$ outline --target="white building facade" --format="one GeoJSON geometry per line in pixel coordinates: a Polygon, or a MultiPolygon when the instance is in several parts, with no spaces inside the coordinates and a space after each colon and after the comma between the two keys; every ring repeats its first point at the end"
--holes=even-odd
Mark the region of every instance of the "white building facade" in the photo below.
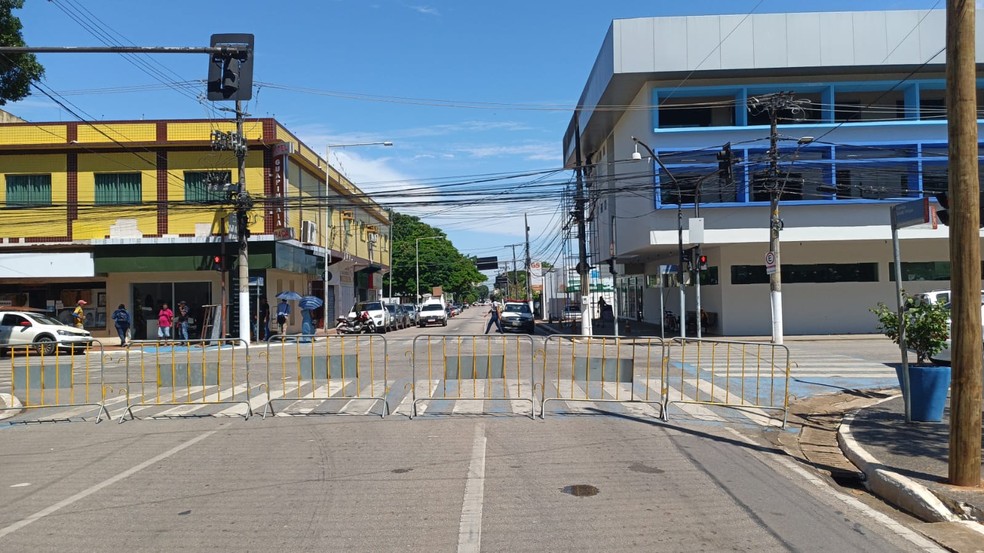
{"type": "MultiPolygon", "coordinates": [[[[707,331],[720,335],[771,335],[770,282],[764,258],[769,250],[770,194],[779,196],[783,320],[785,335],[877,332],[877,319],[868,309],[880,302],[894,305],[895,290],[889,207],[901,202],[928,197],[947,190],[947,128],[945,102],[945,14],[943,10],[700,16],[614,20],[583,91],[563,144],[566,167],[575,168],[580,147],[591,241],[590,264],[607,272],[607,260],[615,258],[618,313],[623,317],[659,323],[663,310],[681,311],[675,275],[680,253],[680,225],[684,250],[700,244],[709,268],[701,273],[700,306],[717,321],[707,331]],[[769,112],[750,107],[781,92],[800,102],[803,110],[778,112],[778,180],[766,181],[771,157],[769,112]],[[733,156],[732,176],[721,170],[719,154],[728,145],[733,156]],[[663,167],[633,141],[633,136],[655,153],[663,167]],[[702,239],[696,220],[703,218],[702,239]]],[[[908,293],[949,288],[950,270],[947,227],[926,225],[900,230],[903,286],[908,293]]],[[[688,283],[684,309],[695,319],[697,289],[688,283]]],[[[984,81],[978,81],[978,124],[984,104],[984,81]]],[[[984,41],[977,35],[977,60],[984,58],[984,41]]]]}

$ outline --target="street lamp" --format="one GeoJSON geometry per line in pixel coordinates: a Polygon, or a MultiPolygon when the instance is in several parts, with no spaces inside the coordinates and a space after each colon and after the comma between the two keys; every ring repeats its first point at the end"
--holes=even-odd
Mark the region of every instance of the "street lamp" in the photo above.
{"type": "Polygon", "coordinates": [[[445,237],[438,235],[434,236],[415,238],[415,269],[416,273],[415,296],[415,304],[420,304],[419,281],[419,241],[430,239],[442,239],[445,237]]]}
{"type": "MultiPolygon", "coordinates": [[[[684,279],[684,269],[685,257],[683,245],[683,234],[682,193],[680,184],[673,175],[647,144],[632,136],[631,139],[636,143],[636,148],[632,156],[632,160],[641,160],[643,156],[637,151],[640,144],[648,152],[653,162],[652,167],[652,174],[654,182],[656,175],[655,163],[659,165],[667,174],[677,190],[678,247],[679,248],[678,283],[680,290],[680,314],[679,318],[680,330],[680,337],[685,339],[686,325],[686,313],[684,279]]],[[[665,315],[661,313],[661,328],[665,323],[665,315]]]]}
{"type": "MultiPolygon", "coordinates": [[[[323,299],[324,303],[323,308],[323,325],[326,333],[328,329],[328,290],[329,274],[328,270],[331,254],[331,234],[326,231],[326,240],[324,260],[323,291],[323,299]]],[[[388,141],[381,141],[377,142],[352,143],[344,144],[330,144],[326,146],[326,180],[325,178],[326,191],[325,198],[327,199],[330,186],[330,154],[331,148],[341,148],[367,146],[392,146],[394,142],[388,141]]],[[[331,226],[329,207],[326,200],[325,205],[325,213],[326,229],[331,226]]],[[[392,266],[392,246],[390,246],[391,257],[390,262],[392,266]]],[[[392,225],[392,219],[389,224],[392,225]]]]}

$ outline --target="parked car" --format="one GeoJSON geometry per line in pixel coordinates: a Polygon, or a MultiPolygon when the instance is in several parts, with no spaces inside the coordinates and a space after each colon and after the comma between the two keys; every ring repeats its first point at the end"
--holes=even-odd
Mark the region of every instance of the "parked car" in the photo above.
{"type": "Polygon", "coordinates": [[[389,311],[385,308],[381,302],[359,302],[353,308],[348,315],[350,319],[357,318],[363,311],[367,312],[372,319],[379,333],[384,333],[393,326],[394,323],[389,311]]]}
{"type": "Polygon", "coordinates": [[[444,306],[439,303],[427,303],[422,306],[418,316],[418,326],[422,328],[430,324],[439,324],[446,327],[448,318],[444,306]]]}
{"type": "Polygon", "coordinates": [[[58,348],[69,349],[77,348],[82,349],[93,341],[91,333],[86,330],[67,325],[56,319],[42,313],[38,313],[22,311],[1,311],[0,316],[0,350],[5,351],[13,347],[24,346],[32,346],[38,352],[44,355],[53,355],[58,348]]]}
{"type": "Polygon", "coordinates": [[[524,332],[529,334],[533,334],[535,329],[535,325],[532,311],[527,303],[519,302],[506,302],[501,315],[501,323],[504,331],[524,332]]]}
{"type": "Polygon", "coordinates": [[[417,324],[418,319],[418,315],[416,306],[409,304],[403,304],[401,306],[404,310],[410,325],[413,326],[417,324]]]}
{"type": "Polygon", "coordinates": [[[390,330],[397,330],[406,328],[407,324],[405,313],[401,307],[397,304],[385,304],[385,308],[389,312],[392,325],[390,330]]]}
{"type": "MultiPolygon", "coordinates": [[[[948,318],[947,323],[947,333],[949,337],[945,342],[943,349],[930,357],[931,361],[945,365],[949,365],[951,361],[952,320],[948,318]]],[[[984,293],[982,293],[981,304],[981,308],[982,324],[984,324],[984,293]]],[[[950,303],[948,301],[944,306],[949,310],[950,308],[950,303]]],[[[984,334],[984,329],[982,329],[982,334],[984,334]]]]}

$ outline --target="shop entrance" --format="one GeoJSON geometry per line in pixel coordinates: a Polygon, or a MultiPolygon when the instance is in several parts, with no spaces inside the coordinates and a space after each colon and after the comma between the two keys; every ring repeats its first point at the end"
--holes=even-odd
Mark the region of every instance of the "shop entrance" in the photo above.
{"type": "Polygon", "coordinates": [[[176,282],[174,283],[131,283],[131,302],[128,306],[133,314],[133,339],[152,339],[157,338],[158,314],[164,303],[167,303],[171,310],[176,312],[176,302],[183,301],[188,304],[190,316],[189,334],[191,338],[198,338],[204,314],[203,305],[212,304],[211,284],[207,282],[176,282]]]}

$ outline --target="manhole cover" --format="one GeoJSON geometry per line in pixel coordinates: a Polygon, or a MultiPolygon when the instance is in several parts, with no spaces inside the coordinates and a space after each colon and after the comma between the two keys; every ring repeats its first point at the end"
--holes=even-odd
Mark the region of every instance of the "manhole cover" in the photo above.
{"type": "Polygon", "coordinates": [[[584,484],[578,484],[576,485],[569,485],[562,488],[562,492],[577,497],[587,497],[596,495],[599,493],[599,489],[595,486],[584,484]]]}

